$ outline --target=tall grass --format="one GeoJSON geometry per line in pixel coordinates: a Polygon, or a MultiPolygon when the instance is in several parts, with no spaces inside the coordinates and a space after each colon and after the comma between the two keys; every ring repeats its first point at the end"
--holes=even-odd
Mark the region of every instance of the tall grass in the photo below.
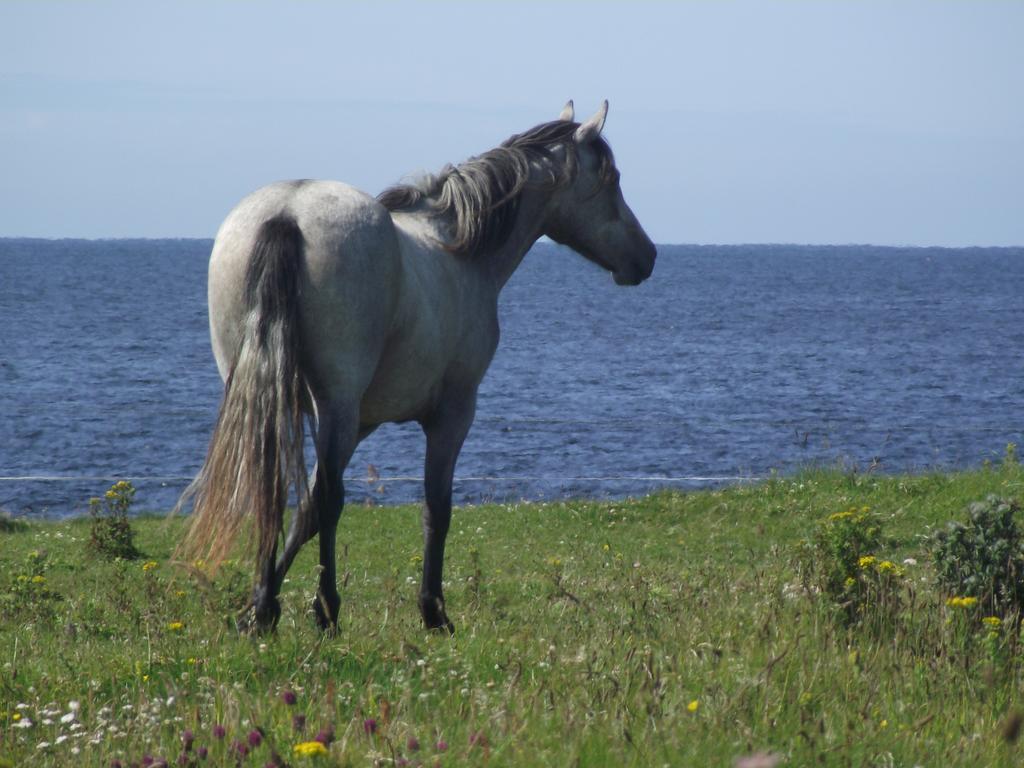
{"type": "Polygon", "coordinates": [[[418,509],[348,507],[340,529],[342,616],[340,633],[326,637],[315,630],[310,609],[316,586],[315,545],[304,549],[283,589],[281,621],[276,635],[255,639],[237,636],[232,617],[248,595],[249,566],[231,561],[212,578],[202,563],[173,563],[169,558],[182,534],[182,520],[138,519],[132,522],[143,559],[107,561],[88,553],[89,520],[4,527],[0,539],[0,765],[83,766],[142,763],[222,765],[724,765],[760,753],[763,765],[1012,766],[1024,760],[1016,741],[1021,670],[1017,627],[953,604],[935,587],[928,536],[987,494],[1020,497],[1024,473],[1010,462],[972,473],[890,477],[823,471],[718,491],[668,492],[630,501],[472,506],[456,510],[448,548],[446,596],[458,631],[452,639],[422,630],[416,605],[421,556],[418,509]],[[866,507],[882,522],[876,555],[903,570],[887,611],[866,622],[844,610],[806,575],[806,553],[822,520],[842,510],[866,507]]]}

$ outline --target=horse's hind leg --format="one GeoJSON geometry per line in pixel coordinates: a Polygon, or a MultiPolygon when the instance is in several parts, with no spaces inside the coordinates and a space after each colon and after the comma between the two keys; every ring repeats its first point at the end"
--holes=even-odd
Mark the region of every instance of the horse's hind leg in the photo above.
{"type": "Polygon", "coordinates": [[[336,577],[336,531],[344,503],[343,473],[358,442],[358,409],[345,413],[324,409],[317,435],[318,470],[310,512],[315,511],[319,533],[320,572],[318,590],[313,604],[318,624],[324,630],[336,628],[340,604],[340,596],[337,590],[336,577]]]}

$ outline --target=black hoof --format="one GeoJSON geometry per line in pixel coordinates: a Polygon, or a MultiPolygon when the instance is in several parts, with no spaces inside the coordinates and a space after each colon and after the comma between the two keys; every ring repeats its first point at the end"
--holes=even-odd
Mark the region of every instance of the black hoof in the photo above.
{"type": "Polygon", "coordinates": [[[445,632],[449,635],[454,635],[455,631],[454,625],[447,616],[445,611],[443,598],[438,597],[420,596],[420,608],[425,627],[429,630],[434,630],[445,632]]]}
{"type": "Polygon", "coordinates": [[[268,601],[264,601],[258,606],[254,603],[246,607],[236,618],[236,627],[239,633],[246,635],[261,635],[270,633],[274,631],[280,618],[281,608],[276,598],[268,601]]]}
{"type": "Polygon", "coordinates": [[[313,602],[313,608],[317,625],[322,631],[329,632],[334,632],[337,628],[337,618],[340,605],[340,597],[331,602],[329,598],[318,593],[313,602]]]}

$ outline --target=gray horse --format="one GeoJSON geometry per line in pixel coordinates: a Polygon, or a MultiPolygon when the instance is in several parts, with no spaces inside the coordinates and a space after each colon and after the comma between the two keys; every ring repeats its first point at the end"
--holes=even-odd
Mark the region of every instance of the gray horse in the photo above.
{"type": "Polygon", "coordinates": [[[192,522],[180,554],[220,562],[231,547],[246,513],[255,517],[257,573],[252,602],[239,618],[240,630],[273,629],[281,612],[276,595],[300,546],[319,533],[320,575],[314,609],[321,628],[335,628],[341,600],[336,587],[335,537],[344,501],[343,472],[359,442],[384,422],[418,421],[426,435],[423,575],[418,603],[426,626],[454,631],[441,593],[444,550],[451,517],[452,482],[456,460],[474,417],[477,390],[498,344],[498,294],[534,242],[544,234],[609,271],[619,285],[636,285],[651,275],[657,251],[623,198],[611,150],[601,136],[608,104],[583,124],[575,123],[571,100],[557,119],[510,138],[499,147],[413,184],[394,186],[375,198],[340,182],[303,180],[271,184],[244,198],[219,228],[210,258],[208,292],[212,346],[226,389],[204,466],[181,501],[194,500],[192,522]],[[308,421],[317,461],[309,487],[302,448],[308,421]],[[278,557],[290,488],[300,499],[278,557]]]}

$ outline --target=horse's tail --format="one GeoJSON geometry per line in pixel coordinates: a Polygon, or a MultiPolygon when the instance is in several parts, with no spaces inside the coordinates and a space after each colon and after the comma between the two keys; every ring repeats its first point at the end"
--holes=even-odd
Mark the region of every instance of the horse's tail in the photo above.
{"type": "Polygon", "coordinates": [[[300,360],[301,340],[298,304],[300,278],[304,264],[304,237],[294,218],[281,214],[265,222],[260,228],[247,268],[245,290],[247,312],[242,342],[226,382],[220,410],[203,467],[178,504],[179,508],[191,497],[194,501],[191,525],[177,555],[191,560],[202,556],[214,569],[227,555],[237,537],[247,511],[255,517],[257,568],[267,564],[281,535],[290,486],[301,502],[306,492],[303,407],[309,402],[308,383],[300,360]]]}

